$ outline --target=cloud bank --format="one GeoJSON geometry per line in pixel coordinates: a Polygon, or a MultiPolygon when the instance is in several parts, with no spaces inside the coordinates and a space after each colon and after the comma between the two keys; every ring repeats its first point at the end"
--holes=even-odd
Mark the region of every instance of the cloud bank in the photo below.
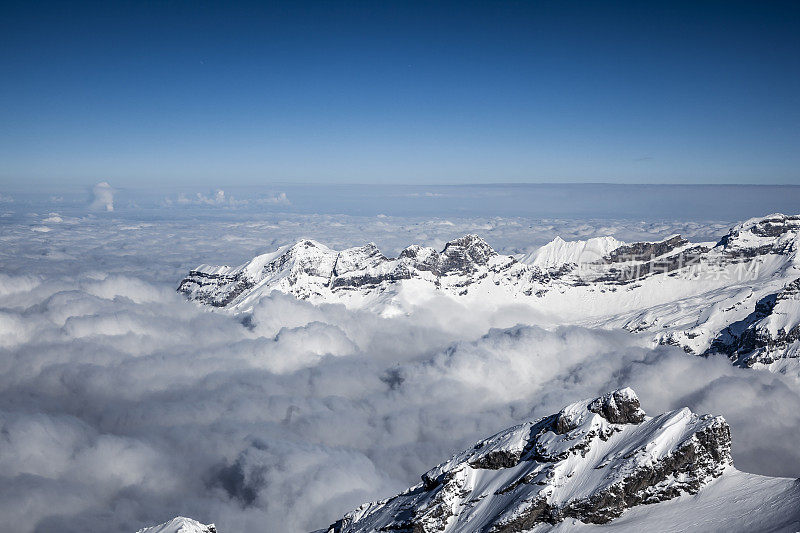
{"type": "Polygon", "coordinates": [[[651,414],[682,406],[725,416],[732,426],[735,464],[747,472],[796,477],[800,472],[796,430],[800,422],[800,385],[780,375],[734,368],[722,358],[697,359],[671,347],[650,348],[648,339],[625,333],[558,326],[522,307],[467,311],[444,297],[407,316],[384,318],[334,305],[315,306],[280,294],[263,299],[248,318],[213,313],[184,301],[173,289],[181,274],[200,261],[254,253],[315,226],[337,239],[363,240],[365,232],[404,245],[423,233],[432,241],[471,226],[487,225],[499,248],[512,245],[519,232],[541,235],[571,227],[573,232],[593,232],[614,222],[587,224],[583,229],[554,222],[549,230],[482,220],[456,220],[453,226],[387,219],[295,218],[156,223],[130,220],[105,222],[61,216],[49,234],[32,234],[27,225],[9,228],[0,261],[0,516],[18,532],[77,532],[134,531],[181,514],[217,524],[221,531],[308,531],[325,526],[362,502],[392,495],[416,482],[421,473],[476,440],[527,418],[547,415],[567,403],[622,386],[633,386],[651,414]]]}

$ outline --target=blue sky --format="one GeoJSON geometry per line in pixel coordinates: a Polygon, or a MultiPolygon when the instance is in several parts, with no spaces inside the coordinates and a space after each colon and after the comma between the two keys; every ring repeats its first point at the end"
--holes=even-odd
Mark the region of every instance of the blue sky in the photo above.
{"type": "Polygon", "coordinates": [[[511,2],[414,3],[410,2],[213,3],[176,1],[84,3],[5,2],[0,28],[0,185],[89,184],[105,179],[116,185],[253,185],[300,182],[442,184],[532,182],[711,183],[800,184],[800,7],[792,3],[693,2],[689,3],[511,2]]]}

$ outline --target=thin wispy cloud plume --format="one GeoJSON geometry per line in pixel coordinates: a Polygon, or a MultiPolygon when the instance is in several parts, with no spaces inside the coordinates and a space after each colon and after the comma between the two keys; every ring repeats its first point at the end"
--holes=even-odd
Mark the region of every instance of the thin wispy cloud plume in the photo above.
{"type": "Polygon", "coordinates": [[[583,5],[527,3],[108,3],[101,6],[78,1],[67,8],[32,2],[3,6],[0,141],[0,529],[22,533],[373,533],[379,531],[427,533],[559,533],[800,531],[800,161],[798,157],[800,18],[794,4],[583,5]]]}
{"type": "Polygon", "coordinates": [[[114,190],[108,182],[99,182],[92,188],[93,195],[93,199],[90,205],[90,209],[97,211],[101,211],[110,212],[114,211],[114,190]]]}

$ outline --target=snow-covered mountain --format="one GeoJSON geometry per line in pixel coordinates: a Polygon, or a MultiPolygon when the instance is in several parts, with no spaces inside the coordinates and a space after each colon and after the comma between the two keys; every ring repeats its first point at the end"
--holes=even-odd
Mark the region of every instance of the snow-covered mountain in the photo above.
{"type": "Polygon", "coordinates": [[[554,415],[512,427],[478,443],[423,474],[421,483],[392,498],[363,505],[329,526],[327,533],[348,533],[384,531],[432,533],[484,531],[502,533],[551,530],[555,527],[570,529],[580,525],[611,523],[603,529],[614,531],[615,520],[635,510],[641,511],[622,524],[621,530],[662,531],[671,528],[676,531],[771,531],[800,526],[800,480],[761,477],[736,471],[732,464],[730,430],[723,417],[695,414],[685,408],[651,417],[645,415],[634,392],[626,388],[567,406],[554,415]],[[677,499],[682,504],[678,513],[664,502],[677,499]],[[715,501],[715,507],[700,505],[699,501],[715,501]]]}
{"type": "Polygon", "coordinates": [[[167,522],[156,526],[141,529],[136,533],[218,533],[214,524],[206,525],[192,519],[184,517],[177,517],[167,522]]]}
{"type": "Polygon", "coordinates": [[[180,282],[178,290],[194,301],[236,313],[248,313],[262,296],[278,291],[315,302],[341,303],[351,308],[370,309],[385,315],[408,313],[439,295],[486,309],[511,303],[528,305],[547,313],[560,323],[624,329],[650,336],[655,343],[678,345],[691,354],[726,353],[736,365],[800,374],[800,298],[798,294],[800,217],[775,214],[737,224],[717,243],[691,243],[676,234],[657,242],[622,243],[610,237],[568,242],[558,238],[529,255],[516,257],[497,253],[481,238],[472,234],[448,242],[441,251],[412,244],[395,258],[385,257],[374,244],[337,251],[307,238],[236,267],[200,265],[180,282]]]}
{"type": "Polygon", "coordinates": [[[572,263],[578,264],[601,260],[614,250],[626,244],[610,236],[591,238],[587,240],[567,241],[558,236],[549,243],[528,254],[523,255],[517,259],[523,263],[536,266],[542,269],[559,268],[563,265],[572,263]]]}

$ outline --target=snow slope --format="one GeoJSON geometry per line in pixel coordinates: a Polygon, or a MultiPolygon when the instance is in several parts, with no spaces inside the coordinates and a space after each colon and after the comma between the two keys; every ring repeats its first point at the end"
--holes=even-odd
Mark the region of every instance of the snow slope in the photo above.
{"type": "Polygon", "coordinates": [[[565,241],[561,237],[557,237],[547,244],[534,251],[519,258],[520,262],[538,267],[544,270],[558,268],[571,263],[576,264],[595,262],[607,256],[614,250],[626,244],[610,236],[573,241],[565,241]]]}
{"type": "Polygon", "coordinates": [[[721,533],[745,532],[778,533],[795,533],[800,530],[800,480],[766,477],[733,470],[729,470],[722,476],[712,481],[696,494],[685,494],[668,501],[654,505],[640,506],[629,509],[619,518],[607,524],[586,524],[572,518],[554,526],[541,525],[531,529],[531,533],[549,532],[558,533],[570,532],[589,533],[638,533],[645,531],[664,533],[686,533],[690,532],[721,533]]]}
{"type": "Polygon", "coordinates": [[[763,477],[738,472],[733,468],[729,427],[721,417],[695,414],[685,408],[652,417],[645,416],[632,389],[619,389],[597,399],[580,401],[562,409],[559,413],[507,429],[458,454],[422,475],[423,482],[392,498],[363,505],[330,526],[327,533],[394,531],[453,533],[479,531],[503,532],[590,529],[617,531],[643,531],[724,530],[728,531],[777,530],[800,521],[800,485],[797,480],[763,477]]]}

